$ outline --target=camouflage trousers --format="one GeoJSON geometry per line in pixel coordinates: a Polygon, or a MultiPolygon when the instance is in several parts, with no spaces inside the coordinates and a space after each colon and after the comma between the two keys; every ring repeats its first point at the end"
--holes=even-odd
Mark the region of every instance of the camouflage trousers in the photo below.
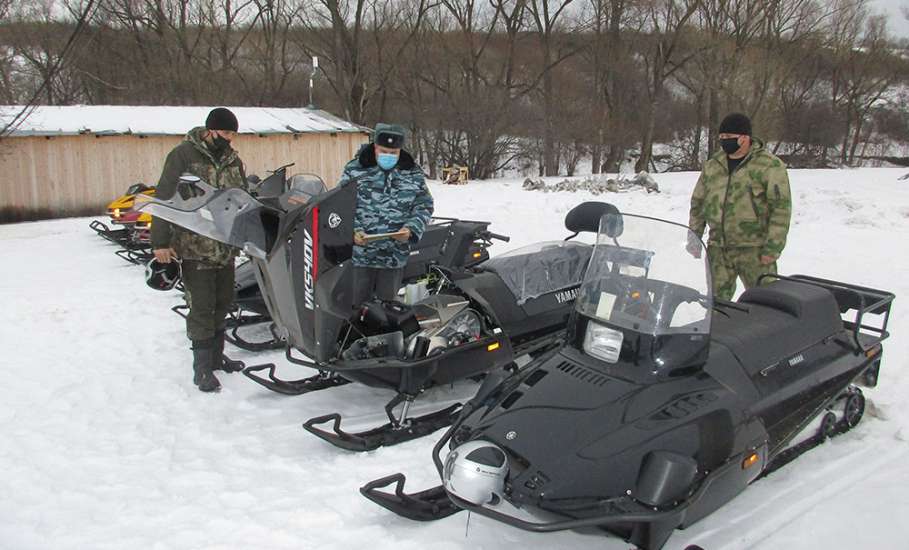
{"type": "Polygon", "coordinates": [[[761,247],[725,248],[713,245],[708,245],[708,253],[714,293],[714,297],[725,300],[731,300],[736,290],[737,278],[741,279],[746,289],[757,286],[759,277],[765,273],[777,274],[777,266],[776,262],[769,264],[760,264],[761,247]]]}
{"type": "Polygon", "coordinates": [[[226,324],[226,316],[234,300],[234,265],[219,267],[192,260],[184,260],[182,264],[182,278],[185,290],[185,297],[189,310],[186,320],[187,337],[193,341],[214,339],[216,331],[224,329],[226,324]]]}

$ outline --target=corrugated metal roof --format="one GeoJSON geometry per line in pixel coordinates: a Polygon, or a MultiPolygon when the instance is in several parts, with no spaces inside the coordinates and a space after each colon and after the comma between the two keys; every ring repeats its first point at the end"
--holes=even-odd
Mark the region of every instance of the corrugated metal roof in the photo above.
{"type": "MultiPolygon", "coordinates": [[[[205,119],[212,107],[158,106],[37,106],[10,136],[43,136],[84,134],[107,135],[135,134],[140,135],[183,135],[190,129],[204,124],[205,119]]],[[[228,107],[237,115],[240,133],[265,134],[350,132],[363,132],[367,129],[343,120],[325,111],[300,108],[228,107]]],[[[0,106],[0,129],[22,110],[22,106],[0,106]]]]}

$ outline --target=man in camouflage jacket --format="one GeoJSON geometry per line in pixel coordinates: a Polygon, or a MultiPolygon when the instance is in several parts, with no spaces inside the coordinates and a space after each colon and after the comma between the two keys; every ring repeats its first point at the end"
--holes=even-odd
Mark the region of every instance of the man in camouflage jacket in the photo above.
{"type": "MultiPolygon", "coordinates": [[[[727,116],[720,125],[719,134],[722,150],[707,160],[694,190],[691,200],[689,226],[696,235],[702,236],[706,225],[710,226],[708,253],[715,297],[726,300],[732,299],[736,288],[736,277],[741,278],[746,288],[756,286],[761,273],[777,273],[776,263],[785,246],[791,218],[791,194],[786,167],[782,161],[765,149],[761,141],[751,136],[751,122],[745,115],[734,113],[727,116]]],[[[699,257],[700,251],[698,243],[691,243],[688,250],[699,257]]]]}
{"type": "MultiPolygon", "coordinates": [[[[234,297],[234,261],[237,251],[229,246],[179,227],[159,218],[155,218],[152,225],[151,239],[156,261],[167,263],[176,260],[181,262],[181,273],[189,312],[186,317],[187,334],[192,343],[194,359],[194,382],[201,391],[217,391],[221,387],[212,370],[238,371],[242,369],[242,363],[223,356],[225,319],[234,297]]],[[[245,171],[236,151],[229,145],[239,128],[237,118],[229,109],[217,108],[209,113],[205,126],[190,130],[183,141],[168,154],[157,188],[157,196],[165,200],[171,198],[177,190],[181,175],[190,174],[217,188],[247,187],[245,171]]]]}
{"type": "Polygon", "coordinates": [[[401,126],[381,123],[376,126],[372,142],[361,147],[356,157],[345,166],[339,185],[357,184],[357,206],[354,218],[354,239],[353,256],[356,303],[374,298],[393,301],[401,284],[404,266],[409,256],[410,246],[418,242],[431,218],[434,206],[433,199],[427,188],[423,172],[408,152],[403,149],[405,133],[401,126]],[[395,233],[393,237],[370,241],[369,235],[395,233]]]}

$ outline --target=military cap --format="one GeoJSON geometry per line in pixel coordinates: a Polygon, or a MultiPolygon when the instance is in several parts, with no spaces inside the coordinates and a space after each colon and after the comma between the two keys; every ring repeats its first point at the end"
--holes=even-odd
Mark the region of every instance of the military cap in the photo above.
{"type": "Polygon", "coordinates": [[[405,131],[403,127],[397,124],[378,123],[375,128],[374,135],[374,143],[381,146],[391,148],[402,148],[405,140],[405,131]]]}

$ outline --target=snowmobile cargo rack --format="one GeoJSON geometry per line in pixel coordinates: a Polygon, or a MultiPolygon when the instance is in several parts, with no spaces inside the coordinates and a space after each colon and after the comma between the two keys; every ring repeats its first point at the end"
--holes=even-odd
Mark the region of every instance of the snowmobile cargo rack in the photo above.
{"type": "Polygon", "coordinates": [[[832,293],[842,314],[855,310],[855,317],[851,320],[843,319],[844,327],[852,333],[852,337],[857,349],[856,353],[867,353],[890,335],[887,329],[892,303],[895,297],[893,293],[856,285],[799,274],[788,276],[773,274],[764,274],[758,280],[759,284],[766,279],[784,280],[810,284],[824,288],[832,293]],[[883,316],[879,327],[863,324],[863,319],[866,314],[883,316]]]}
{"type": "MultiPolygon", "coordinates": [[[[476,224],[485,224],[489,222],[446,217],[433,216],[430,222],[434,225],[450,225],[457,222],[476,224]]],[[[510,241],[510,237],[491,232],[487,230],[481,232],[481,237],[491,240],[493,239],[508,242],[510,241]]]]}

